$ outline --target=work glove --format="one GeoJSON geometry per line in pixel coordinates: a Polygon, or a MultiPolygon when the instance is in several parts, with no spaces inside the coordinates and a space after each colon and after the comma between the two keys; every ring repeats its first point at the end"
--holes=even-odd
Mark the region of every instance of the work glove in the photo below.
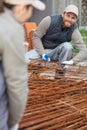
{"type": "Polygon", "coordinates": [[[71,65],[74,63],[73,60],[68,60],[70,61],[63,61],[62,64],[71,65]]]}
{"type": "Polygon", "coordinates": [[[43,59],[48,62],[50,61],[50,57],[46,54],[43,54],[42,56],[42,60],[43,59]]]}
{"type": "Polygon", "coordinates": [[[73,63],[73,60],[68,60],[70,61],[64,61],[61,63],[61,67],[64,69],[66,69],[70,66],[67,65],[73,65],[74,61],[73,63]]]}

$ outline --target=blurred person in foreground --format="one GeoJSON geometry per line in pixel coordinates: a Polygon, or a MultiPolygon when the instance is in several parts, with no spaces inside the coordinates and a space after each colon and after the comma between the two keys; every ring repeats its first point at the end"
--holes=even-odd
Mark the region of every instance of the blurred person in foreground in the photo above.
{"type": "Polygon", "coordinates": [[[18,130],[18,125],[24,113],[24,112],[26,105],[28,92],[27,79],[27,66],[24,59],[25,52],[24,41],[25,43],[25,38],[24,29],[22,25],[27,19],[31,17],[33,9],[33,7],[34,7],[40,10],[44,10],[45,8],[45,4],[38,0],[2,0],[4,1],[0,1],[0,10],[0,130],[18,130]]]}
{"type": "Polygon", "coordinates": [[[77,25],[78,14],[78,10],[77,6],[73,5],[68,5],[64,10],[62,14],[57,14],[52,16],[48,16],[43,19],[40,23],[36,30],[33,34],[33,37],[34,49],[26,53],[26,61],[28,64],[30,60],[28,59],[40,58],[44,59],[46,61],[57,61],[61,63],[67,64],[71,64],[79,62],[85,60],[87,60],[87,50],[86,46],[83,41],[77,25]],[[74,45],[75,48],[79,51],[76,56],[74,56],[71,60],[73,47],[72,44],[69,42],[71,41],[73,41],[74,45]]]}

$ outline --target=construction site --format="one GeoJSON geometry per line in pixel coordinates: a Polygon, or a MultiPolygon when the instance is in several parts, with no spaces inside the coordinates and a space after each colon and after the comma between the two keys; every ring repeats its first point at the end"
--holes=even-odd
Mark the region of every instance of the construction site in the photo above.
{"type": "Polygon", "coordinates": [[[78,65],[68,66],[68,68],[64,70],[62,70],[59,63],[55,62],[48,62],[48,63],[42,60],[33,60],[28,66],[28,76],[29,76],[28,80],[29,92],[27,106],[25,111],[24,116],[20,124],[19,130],[87,130],[87,66],[82,64],[78,65]],[[55,72],[63,72],[63,75],[58,74],[55,72]]]}
{"type": "Polygon", "coordinates": [[[1,109],[0,118],[0,130],[37,130],[87,130],[87,0],[63,0],[63,2],[60,0],[40,0],[47,5],[45,10],[45,4],[37,4],[37,2],[43,3],[37,0],[35,5],[35,0],[32,3],[32,0],[2,0],[0,3],[0,19],[1,23],[0,34],[0,58],[1,80],[0,99],[3,98],[0,102],[0,111],[1,109]],[[26,54],[31,51],[34,50],[38,54],[38,58],[33,56],[34,52],[30,55],[26,54]],[[81,52],[79,56],[78,55],[76,63],[72,58],[79,52],[81,52]],[[74,8],[68,8],[68,12],[65,7],[70,4],[74,4],[74,8]],[[48,15],[47,22],[39,22],[48,15]],[[52,59],[55,53],[57,54],[56,59],[52,59]],[[49,49],[49,53],[45,52],[49,49]],[[68,63],[72,60],[72,64],[68,63]],[[64,60],[65,53],[67,54],[64,60]],[[27,95],[27,89],[28,91],[28,98],[27,95]],[[60,52],[62,58],[60,58],[60,52]],[[34,15],[32,17],[33,11],[34,15]],[[28,75],[28,80],[26,79],[28,75]],[[43,12],[39,12],[43,10],[43,12]],[[57,50],[53,52],[53,50],[57,50]],[[62,62],[66,62],[65,64],[62,62]],[[75,49],[74,45],[75,42],[75,49]],[[42,5],[42,7],[39,6],[42,5]]]}
{"type": "MultiPolygon", "coordinates": [[[[28,100],[25,112],[19,126],[19,130],[87,130],[87,62],[81,63],[80,64],[68,65],[68,68],[64,69],[61,68],[61,64],[57,62],[51,62],[53,61],[47,62],[46,61],[39,59],[35,59],[37,60],[31,60],[31,61],[28,65],[28,88],[29,86],[28,100]]],[[[32,34],[32,28],[36,29],[37,26],[35,22],[29,25],[29,22],[28,22],[24,24],[24,25],[26,33],[26,38],[28,43],[32,43],[28,45],[28,51],[32,49],[33,47],[32,38],[31,40],[32,34]]],[[[81,1],[73,1],[76,2],[81,6],[81,1]]],[[[67,4],[70,4],[70,1],[67,1],[67,4]]],[[[64,2],[60,4],[63,6],[64,2]]],[[[59,2],[58,5],[60,5],[59,2]]]]}

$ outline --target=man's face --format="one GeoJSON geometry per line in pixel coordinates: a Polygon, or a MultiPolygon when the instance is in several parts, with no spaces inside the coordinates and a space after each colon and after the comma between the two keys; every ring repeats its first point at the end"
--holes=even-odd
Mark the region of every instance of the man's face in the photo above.
{"type": "Polygon", "coordinates": [[[31,17],[33,13],[33,7],[31,6],[25,6],[24,11],[24,13],[22,15],[22,22],[24,22],[28,20],[30,17],[31,19],[31,17]]]}
{"type": "Polygon", "coordinates": [[[63,25],[65,28],[70,28],[77,20],[77,16],[73,13],[69,12],[69,13],[64,12],[62,15],[63,25]]]}
{"type": "Polygon", "coordinates": [[[29,19],[30,18],[31,18],[33,11],[33,7],[31,6],[23,5],[19,5],[15,7],[13,11],[14,13],[14,15],[17,21],[21,23],[23,23],[29,19]]]}

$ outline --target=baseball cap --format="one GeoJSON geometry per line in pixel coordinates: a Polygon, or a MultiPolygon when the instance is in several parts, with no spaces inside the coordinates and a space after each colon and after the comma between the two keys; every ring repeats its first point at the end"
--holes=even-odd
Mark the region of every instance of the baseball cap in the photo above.
{"type": "Polygon", "coordinates": [[[68,12],[74,13],[78,18],[78,7],[74,5],[68,5],[63,12],[69,13],[68,12]]]}
{"type": "Polygon", "coordinates": [[[45,10],[46,6],[45,5],[42,1],[38,0],[4,0],[5,3],[16,5],[21,4],[23,3],[27,5],[31,5],[37,9],[40,10],[45,10]]]}

